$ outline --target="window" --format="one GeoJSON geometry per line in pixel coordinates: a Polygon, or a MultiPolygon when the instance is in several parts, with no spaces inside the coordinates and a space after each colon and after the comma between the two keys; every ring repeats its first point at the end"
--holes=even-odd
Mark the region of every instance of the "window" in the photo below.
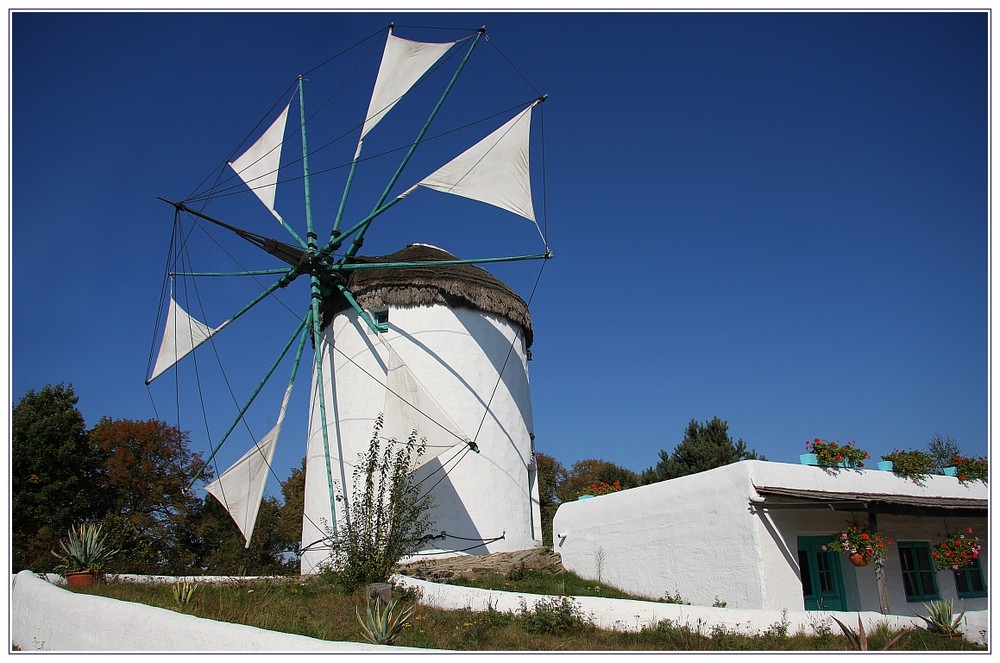
{"type": "Polygon", "coordinates": [[[388,309],[381,309],[372,312],[373,319],[378,329],[383,332],[388,331],[389,312],[388,309]]]}
{"type": "Polygon", "coordinates": [[[929,544],[925,542],[897,542],[902,570],[904,588],[907,602],[918,602],[939,599],[935,570],[932,563],[929,544]]]}
{"type": "Polygon", "coordinates": [[[984,597],[988,595],[978,557],[972,564],[958,569],[953,572],[955,577],[957,591],[959,598],[973,598],[984,597]]]}

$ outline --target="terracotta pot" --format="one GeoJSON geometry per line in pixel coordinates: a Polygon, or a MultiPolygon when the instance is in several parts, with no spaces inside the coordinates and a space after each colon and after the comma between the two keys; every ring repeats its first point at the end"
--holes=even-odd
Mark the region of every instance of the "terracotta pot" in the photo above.
{"type": "Polygon", "coordinates": [[[867,566],[868,562],[863,556],[857,553],[849,555],[849,560],[854,566],[858,567],[862,567],[867,566]]]}
{"type": "Polygon", "coordinates": [[[103,580],[104,575],[104,571],[81,571],[66,574],[67,585],[70,587],[85,587],[94,584],[103,580]]]}

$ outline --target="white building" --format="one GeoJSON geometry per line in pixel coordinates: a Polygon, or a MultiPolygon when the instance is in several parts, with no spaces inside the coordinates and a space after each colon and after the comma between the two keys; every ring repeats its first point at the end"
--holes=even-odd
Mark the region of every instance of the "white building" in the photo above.
{"type": "Polygon", "coordinates": [[[955,599],[956,610],[988,610],[987,582],[988,572],[988,488],[980,482],[965,484],[950,476],[932,476],[920,484],[887,471],[841,469],[748,460],[689,476],[561,505],[554,518],[554,550],[562,555],[563,567],[587,578],[600,579],[635,594],[655,598],[677,595],[695,605],[709,606],[721,601],[731,608],[811,610],[881,611],[881,602],[874,564],[858,568],[849,563],[846,555],[822,550],[823,545],[853,522],[892,538],[884,568],[885,614],[925,613],[922,603],[938,599],[955,599]],[[983,545],[978,569],[961,572],[934,570],[929,556],[932,545],[971,526],[983,545]]]}
{"type": "MultiPolygon", "coordinates": [[[[427,440],[428,456],[438,454],[413,474],[429,490],[436,503],[434,532],[444,535],[428,543],[425,550],[479,554],[532,548],[542,545],[533,439],[533,427],[527,364],[533,331],[527,306],[517,294],[486,271],[470,264],[353,270],[346,285],[361,306],[384,331],[376,335],[344,298],[330,298],[332,305],[324,311],[323,388],[327,436],[323,438],[316,384],[310,412],[303,533],[302,573],[312,572],[329,557],[328,533],[344,522],[343,503],[336,500],[338,494],[351,495],[352,470],[360,452],[367,451],[376,417],[385,410],[384,436],[404,442],[413,426],[427,440]]],[[[371,263],[408,263],[456,259],[452,254],[429,245],[415,244],[389,256],[357,259],[371,263]]]]}

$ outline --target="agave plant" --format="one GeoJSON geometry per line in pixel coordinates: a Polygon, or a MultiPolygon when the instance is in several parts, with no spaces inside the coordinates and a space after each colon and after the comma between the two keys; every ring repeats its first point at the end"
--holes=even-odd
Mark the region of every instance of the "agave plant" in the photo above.
{"type": "Polygon", "coordinates": [[[198,587],[197,583],[186,580],[178,580],[173,583],[172,590],[176,603],[180,606],[186,605],[190,603],[194,594],[198,587]]]}
{"type": "Polygon", "coordinates": [[[67,535],[60,543],[61,553],[53,551],[52,554],[61,560],[61,568],[69,572],[92,571],[100,571],[108,559],[117,554],[118,550],[112,550],[106,543],[106,538],[102,533],[102,528],[101,524],[85,523],[68,530],[67,535]]]}
{"type": "Polygon", "coordinates": [[[356,607],[356,615],[361,626],[364,637],[373,644],[392,645],[401,633],[407,620],[411,617],[414,611],[414,606],[407,607],[397,614],[393,614],[399,601],[393,599],[384,605],[381,598],[376,595],[368,600],[367,605],[366,616],[362,618],[356,607]]]}
{"type": "MultiPolygon", "coordinates": [[[[841,628],[851,643],[854,650],[861,651],[870,651],[868,638],[859,614],[858,621],[858,631],[856,632],[835,617],[831,617],[841,628]]],[[[887,651],[901,640],[909,631],[909,629],[903,629],[882,648],[882,651],[887,651]]]]}
{"type": "Polygon", "coordinates": [[[964,610],[957,616],[953,618],[954,606],[953,600],[943,601],[922,604],[928,612],[927,616],[917,615],[927,623],[927,630],[935,634],[952,636],[962,633],[958,628],[965,614],[964,610]]]}

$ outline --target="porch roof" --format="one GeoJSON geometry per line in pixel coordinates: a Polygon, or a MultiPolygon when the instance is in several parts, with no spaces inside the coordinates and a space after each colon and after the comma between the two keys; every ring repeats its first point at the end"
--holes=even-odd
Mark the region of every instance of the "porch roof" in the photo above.
{"type": "Polygon", "coordinates": [[[880,493],[836,492],[778,486],[754,486],[758,496],[749,502],[752,507],[758,509],[825,509],[839,511],[865,511],[901,515],[916,515],[945,514],[959,516],[986,516],[988,512],[988,500],[984,498],[947,497],[932,495],[911,495],[880,493]]]}

